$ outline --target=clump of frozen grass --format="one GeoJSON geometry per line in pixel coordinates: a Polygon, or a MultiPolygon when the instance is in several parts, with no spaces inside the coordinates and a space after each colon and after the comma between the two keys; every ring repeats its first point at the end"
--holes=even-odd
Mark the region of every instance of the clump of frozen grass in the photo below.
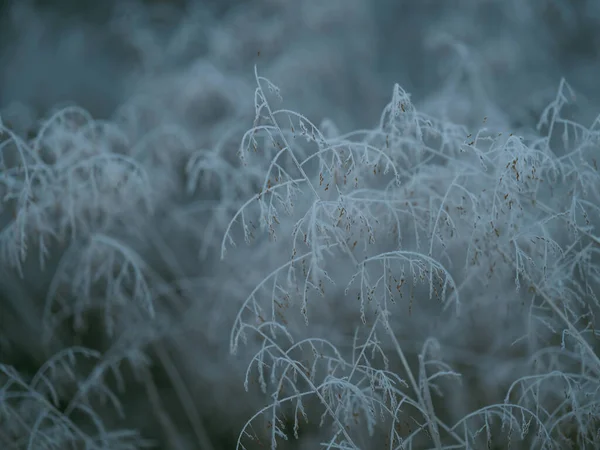
{"type": "MultiPolygon", "coordinates": [[[[155,212],[162,219],[167,202],[182,191],[185,162],[193,148],[191,140],[180,127],[159,126],[139,140],[121,115],[112,121],[95,120],[82,108],[68,106],[55,111],[26,137],[18,135],[9,124],[0,124],[0,245],[2,262],[38,287],[46,288],[45,299],[27,312],[39,328],[43,349],[51,349],[69,342],[72,335],[88,336],[98,317],[105,335],[96,341],[97,349],[77,348],[64,350],[46,362],[32,381],[8,365],[1,366],[0,395],[0,441],[6,440],[6,448],[57,448],[80,447],[102,449],[130,449],[147,447],[150,443],[144,440],[134,431],[114,429],[114,423],[106,418],[112,406],[123,420],[120,400],[127,375],[121,374],[120,369],[128,360],[136,376],[142,373],[147,383],[150,376],[145,367],[149,363],[142,350],[156,339],[164,314],[164,305],[157,306],[157,298],[174,297],[161,294],[158,288],[166,283],[147,259],[145,236],[155,212]],[[31,272],[41,275],[32,281],[31,272]],[[111,390],[116,382],[119,392],[111,390]]],[[[143,113],[131,106],[127,119],[133,120],[143,113]]]]}
{"type": "MultiPolygon", "coordinates": [[[[261,185],[233,216],[222,241],[221,256],[242,237],[249,245],[263,231],[279,252],[288,248],[288,258],[276,255],[266,264],[263,278],[250,293],[236,317],[231,334],[231,351],[238,351],[241,340],[259,346],[247,372],[246,388],[253,379],[272,400],[246,423],[238,441],[238,449],[260,437],[257,421],[266,421],[271,449],[291,434],[297,436],[304,420],[319,413],[323,448],[367,448],[382,442],[391,449],[432,444],[437,449],[504,445],[518,439],[535,448],[557,447],[569,441],[587,448],[595,444],[593,416],[600,366],[593,341],[598,288],[596,225],[599,221],[600,180],[593,150],[600,144],[597,122],[588,128],[562,117],[561,108],[570,100],[568,84],[561,82],[557,98],[544,112],[540,126],[541,138],[532,140],[485,127],[473,133],[418,112],[406,92],[396,85],[377,128],[340,135],[329,121],[318,127],[302,114],[272,106],[281,99],[278,87],[256,73],[255,121],[243,138],[238,153],[244,165],[264,172],[261,185]],[[459,415],[443,399],[461,375],[436,355],[447,353],[451,360],[456,343],[479,338],[465,326],[479,301],[475,294],[513,279],[504,297],[488,296],[512,314],[514,331],[507,335],[493,315],[485,317],[494,347],[530,356],[552,349],[557,338],[565,351],[572,351],[572,361],[532,374],[530,362],[520,364],[517,376],[500,378],[506,397],[459,415]],[[433,337],[424,336],[419,353],[404,350],[398,340],[408,316],[448,340],[439,345],[433,337]],[[355,337],[351,352],[343,343],[343,326],[334,317],[320,317],[331,301],[345,317],[354,317],[355,337]],[[311,308],[313,320],[329,322],[329,336],[311,337],[311,308]],[[453,312],[439,330],[430,329],[432,320],[451,305],[453,312]],[[551,393],[560,383],[569,385],[568,402],[557,402],[551,393]]],[[[465,404],[476,406],[478,393],[464,386],[465,404]]]]}
{"type": "MultiPolygon", "coordinates": [[[[31,281],[30,273],[37,262],[43,272],[48,259],[55,261],[62,255],[49,286],[40,323],[43,342],[50,348],[64,340],[54,334],[59,326],[62,332],[72,324],[76,332],[85,329],[94,311],[100,311],[107,334],[113,339],[127,327],[138,326],[131,321],[134,309],[150,323],[155,314],[154,297],[149,279],[154,275],[142,257],[129,245],[114,236],[125,225],[127,237],[134,236],[141,219],[152,215],[159,197],[152,182],[160,182],[160,177],[150,177],[150,171],[157,166],[166,171],[169,165],[150,161],[142,146],[133,146],[117,123],[94,120],[86,111],[77,107],[69,106],[57,110],[38,124],[36,131],[25,138],[16,134],[8,124],[0,124],[0,249],[3,264],[31,281]]],[[[142,344],[139,340],[118,355],[110,351],[106,354],[82,347],[68,348],[47,360],[31,380],[8,365],[0,365],[0,440],[5,440],[5,448],[60,448],[130,449],[147,447],[149,443],[132,430],[114,430],[100,411],[108,405],[122,418],[123,412],[118,393],[110,387],[117,383],[120,391],[125,390],[119,366],[127,359],[143,366],[142,344]],[[115,377],[109,381],[105,378],[109,371],[115,377]]],[[[34,284],[44,285],[44,277],[34,284]]],[[[26,312],[34,316],[35,309],[26,312]]]]}

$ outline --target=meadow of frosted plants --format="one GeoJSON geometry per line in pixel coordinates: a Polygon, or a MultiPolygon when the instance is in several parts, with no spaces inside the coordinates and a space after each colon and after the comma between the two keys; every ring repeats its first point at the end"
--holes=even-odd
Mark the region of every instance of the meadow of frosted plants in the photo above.
{"type": "Polygon", "coordinates": [[[394,2],[257,0],[246,4],[203,2],[126,2],[84,13],[66,8],[59,13],[40,2],[16,3],[5,10],[0,53],[0,225],[0,447],[10,449],[204,449],[237,448],[361,449],[600,448],[599,268],[600,232],[600,104],[597,87],[600,12],[594,1],[523,1],[394,2]]]}

